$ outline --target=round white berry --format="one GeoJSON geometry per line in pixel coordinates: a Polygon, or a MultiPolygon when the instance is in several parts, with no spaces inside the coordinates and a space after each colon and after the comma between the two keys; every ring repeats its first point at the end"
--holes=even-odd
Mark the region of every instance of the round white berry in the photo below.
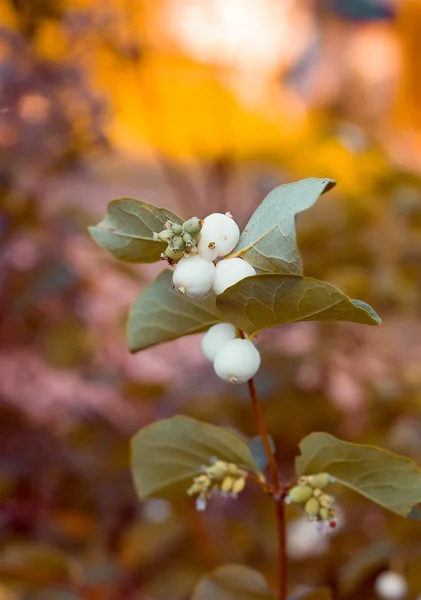
{"type": "Polygon", "coordinates": [[[408,588],[406,580],[400,573],[392,571],[387,571],[380,574],[375,581],[375,590],[377,595],[383,600],[401,600],[407,596],[408,588]]]}
{"type": "Polygon", "coordinates": [[[240,231],[236,223],[233,218],[225,214],[219,213],[214,213],[204,218],[201,234],[201,239],[198,246],[199,253],[207,260],[213,260],[218,256],[222,257],[227,255],[234,249],[238,242],[240,235],[240,231]],[[214,258],[207,258],[212,255],[211,250],[213,250],[214,258]]]}
{"type": "Polygon", "coordinates": [[[198,255],[182,258],[176,265],[173,275],[173,283],[176,290],[181,294],[185,294],[190,297],[199,299],[206,297],[211,290],[215,273],[215,265],[203,259],[198,255]]]}
{"type": "Polygon", "coordinates": [[[247,262],[240,258],[228,258],[217,263],[216,268],[213,285],[213,290],[216,295],[222,294],[226,289],[246,277],[251,276],[256,274],[255,269],[247,262]]]}
{"type": "Polygon", "coordinates": [[[237,334],[236,328],[231,323],[218,323],[209,329],[203,338],[201,344],[203,353],[209,361],[213,362],[219,349],[227,342],[235,339],[237,334]]]}
{"type": "Polygon", "coordinates": [[[244,383],[253,377],[259,368],[261,360],[259,352],[251,341],[239,338],[224,343],[217,352],[214,363],[214,368],[217,375],[224,380],[233,383],[244,383]]]}

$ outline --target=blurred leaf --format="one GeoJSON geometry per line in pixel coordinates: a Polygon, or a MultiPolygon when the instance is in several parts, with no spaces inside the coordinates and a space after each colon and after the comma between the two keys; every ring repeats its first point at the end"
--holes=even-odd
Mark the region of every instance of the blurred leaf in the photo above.
{"type": "Polygon", "coordinates": [[[332,600],[332,593],[330,589],[325,587],[313,590],[297,597],[296,600],[332,600]]]}
{"type": "MultiPolygon", "coordinates": [[[[268,465],[268,460],[264,445],[260,434],[251,439],[247,444],[249,448],[254,460],[256,464],[260,470],[264,470],[268,465]]],[[[275,452],[275,445],[272,437],[268,435],[270,447],[273,454],[275,452]]]]}
{"type": "Polygon", "coordinates": [[[171,270],[165,270],[158,276],[156,280],[143,290],[131,306],[128,317],[127,328],[127,338],[130,351],[135,352],[163,342],[173,340],[180,337],[205,331],[212,325],[221,321],[215,306],[215,297],[211,297],[204,300],[196,301],[185,296],[181,296],[172,289],[172,274],[171,270]]]}
{"type": "Polygon", "coordinates": [[[387,540],[383,539],[373,543],[362,549],[345,564],[339,571],[339,586],[342,593],[346,595],[352,594],[364,581],[368,577],[376,570],[383,566],[387,565],[395,546],[387,540]]]}
{"type": "Polygon", "coordinates": [[[199,474],[202,465],[209,465],[213,457],[236,464],[254,471],[258,470],[246,442],[230,431],[184,416],[177,416],[173,418],[158,421],[140,430],[132,439],[132,472],[137,492],[141,499],[157,496],[169,496],[173,491],[185,493],[195,477],[199,474]]]}
{"type": "Polygon", "coordinates": [[[0,580],[19,583],[23,582],[36,586],[54,582],[69,576],[71,566],[70,561],[65,553],[56,548],[44,545],[26,543],[28,544],[18,544],[8,545],[0,555],[0,580]]]}
{"type": "Polygon", "coordinates": [[[245,566],[233,564],[229,564],[217,568],[212,572],[202,577],[197,584],[193,592],[192,600],[273,600],[274,596],[263,576],[257,571],[245,566]]]}
{"type": "Polygon", "coordinates": [[[290,275],[265,274],[248,277],[227,289],[224,293],[217,297],[216,306],[220,311],[223,319],[231,322],[237,327],[250,334],[266,328],[272,327],[282,324],[300,321],[349,321],[364,324],[377,325],[382,321],[371,307],[363,302],[349,298],[332,285],[315,279],[290,275]]]}
{"type": "Polygon", "coordinates": [[[327,433],[314,433],[304,438],[300,444],[301,456],[296,458],[296,475],[313,474],[323,472],[327,472],[336,478],[337,482],[361,494],[376,503],[403,517],[407,517],[415,504],[421,501],[421,471],[412,460],[392,453],[386,450],[372,446],[344,442],[327,433]]]}
{"type": "Polygon", "coordinates": [[[297,214],[311,207],[316,201],[320,195],[334,187],[335,182],[329,179],[309,178],[297,182],[279,186],[270,192],[256,210],[247,224],[241,236],[238,244],[233,254],[244,258],[256,268],[266,272],[298,275],[302,274],[302,264],[296,241],[295,218],[297,214]]]}
{"type": "Polygon", "coordinates": [[[107,215],[97,225],[89,228],[90,234],[99,246],[103,247],[120,260],[131,262],[149,263],[160,260],[160,256],[166,247],[165,243],[153,240],[153,233],[162,231],[168,219],[178,223],[182,223],[181,218],[166,209],[159,208],[147,203],[127,198],[112,200],[108,205],[107,215]]]}

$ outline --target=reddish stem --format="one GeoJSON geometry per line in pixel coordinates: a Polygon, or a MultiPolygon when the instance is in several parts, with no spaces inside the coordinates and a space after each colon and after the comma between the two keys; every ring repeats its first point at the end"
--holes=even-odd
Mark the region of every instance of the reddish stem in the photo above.
{"type": "Polygon", "coordinates": [[[278,590],[278,596],[279,600],[287,600],[287,565],[286,542],[286,527],[285,510],[284,499],[283,496],[276,500],[276,508],[278,535],[278,544],[279,548],[278,567],[279,571],[278,576],[279,585],[278,590]]]}

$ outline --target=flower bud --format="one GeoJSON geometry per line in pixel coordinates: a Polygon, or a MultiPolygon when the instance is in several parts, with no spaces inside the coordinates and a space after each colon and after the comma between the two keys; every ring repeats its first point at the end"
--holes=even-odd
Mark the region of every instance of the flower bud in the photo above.
{"type": "Polygon", "coordinates": [[[185,247],[185,243],[182,237],[178,235],[175,235],[172,241],[172,246],[176,249],[182,251],[183,251],[185,247]]]}
{"type": "Polygon", "coordinates": [[[245,477],[241,477],[235,481],[232,487],[232,492],[233,494],[237,494],[241,492],[244,488],[246,484],[246,480],[245,477]]]}
{"type": "Polygon", "coordinates": [[[176,290],[181,294],[185,294],[190,297],[199,299],[207,296],[212,287],[215,271],[215,267],[213,263],[204,260],[197,254],[192,256],[183,258],[178,262],[173,275],[173,283],[176,290]]]}
{"type": "Polygon", "coordinates": [[[182,234],[183,228],[182,226],[176,223],[175,223],[171,226],[171,230],[175,235],[179,235],[182,234]]]}
{"type": "Polygon", "coordinates": [[[227,493],[231,492],[235,480],[230,476],[228,476],[224,478],[221,485],[221,490],[226,493],[227,493]]]}
{"type": "Polygon", "coordinates": [[[259,368],[261,359],[258,351],[251,341],[239,338],[224,343],[217,352],[214,363],[214,368],[217,375],[222,379],[228,382],[235,383],[244,383],[253,377],[259,368]]]}
{"type": "Polygon", "coordinates": [[[227,288],[245,278],[256,274],[255,270],[251,265],[241,258],[232,258],[220,261],[216,266],[215,276],[213,286],[213,290],[216,295],[222,294],[227,288]]]}
{"type": "Polygon", "coordinates": [[[239,229],[232,217],[219,213],[213,213],[204,219],[201,234],[201,242],[199,252],[204,252],[210,243],[214,242],[216,251],[215,257],[211,259],[204,257],[208,260],[213,260],[218,256],[225,256],[234,249],[238,242],[240,235],[239,229]]]}
{"type": "Polygon", "coordinates": [[[156,234],[158,240],[162,241],[163,242],[169,242],[174,236],[174,235],[170,230],[166,229],[160,232],[161,233],[156,234]]]}
{"type": "Polygon", "coordinates": [[[407,596],[408,592],[408,586],[405,578],[400,573],[393,571],[387,571],[380,574],[377,578],[374,585],[377,595],[383,600],[401,600],[407,596]]]}
{"type": "Polygon", "coordinates": [[[319,473],[321,474],[312,475],[308,476],[308,483],[314,488],[322,489],[324,488],[335,479],[327,473],[319,473]]]}
{"type": "Polygon", "coordinates": [[[172,262],[176,262],[180,260],[184,255],[184,253],[180,250],[175,249],[170,246],[168,246],[165,250],[164,255],[172,262]]]}
{"type": "Polygon", "coordinates": [[[305,512],[309,518],[314,518],[318,515],[320,508],[320,504],[318,500],[316,498],[312,497],[306,503],[304,507],[305,512]]]}
{"type": "Polygon", "coordinates": [[[183,230],[187,233],[191,235],[195,235],[199,233],[201,231],[202,227],[202,221],[196,217],[194,217],[184,222],[183,226],[183,230]]]}
{"type": "Polygon", "coordinates": [[[204,336],[201,344],[203,353],[208,360],[212,362],[214,361],[217,353],[223,344],[236,338],[237,332],[234,326],[229,323],[218,323],[210,328],[204,336]]]}
{"type": "Polygon", "coordinates": [[[305,486],[299,485],[300,486],[295,486],[288,491],[288,496],[294,503],[302,504],[308,501],[312,497],[313,493],[313,489],[309,486],[305,486]]]}

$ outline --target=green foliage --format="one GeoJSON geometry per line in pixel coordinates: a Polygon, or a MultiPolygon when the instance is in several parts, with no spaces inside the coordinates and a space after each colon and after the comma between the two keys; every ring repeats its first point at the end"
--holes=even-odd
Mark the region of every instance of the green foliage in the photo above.
{"type": "Polygon", "coordinates": [[[373,446],[344,442],[327,433],[314,433],[304,438],[300,444],[301,456],[296,459],[296,471],[298,476],[326,472],[335,477],[337,482],[355,491],[376,503],[403,517],[408,517],[414,505],[421,502],[421,471],[412,460],[373,446]]]}
{"type": "Polygon", "coordinates": [[[202,577],[197,584],[192,595],[192,600],[274,600],[274,596],[269,587],[264,577],[256,570],[241,565],[233,564],[228,564],[218,568],[202,577]]]}
{"type": "Polygon", "coordinates": [[[228,320],[241,329],[251,334],[263,329],[287,323],[301,321],[350,321],[365,324],[376,325],[380,324],[380,319],[373,309],[363,302],[349,298],[333,286],[324,282],[309,278],[290,275],[279,275],[273,274],[248,277],[229,288],[217,298],[216,306],[220,310],[223,320],[228,320]]]}
{"type": "Polygon", "coordinates": [[[302,270],[301,258],[297,246],[295,228],[295,218],[297,214],[311,207],[321,194],[331,189],[336,184],[332,179],[308,178],[300,181],[279,186],[270,192],[254,213],[248,222],[232,255],[241,256],[255,268],[268,273],[275,273],[301,275],[302,270]]]}
{"type": "Polygon", "coordinates": [[[112,200],[108,205],[107,215],[97,225],[89,228],[90,234],[99,246],[103,247],[120,260],[130,262],[149,263],[159,261],[161,253],[165,251],[167,244],[153,239],[153,233],[161,231],[165,226],[167,219],[182,224],[181,218],[166,209],[158,208],[148,203],[127,198],[112,200]]]}
{"type": "Polygon", "coordinates": [[[204,331],[214,324],[220,322],[221,319],[215,307],[215,297],[211,297],[204,300],[197,301],[186,296],[181,296],[172,290],[172,272],[166,269],[158,276],[156,280],[143,290],[132,305],[129,313],[127,325],[127,338],[130,351],[135,352],[160,343],[176,339],[180,337],[204,331]]]}
{"type": "MultiPolygon", "coordinates": [[[[264,445],[262,439],[263,438],[259,435],[253,438],[248,442],[248,446],[255,462],[260,470],[263,471],[268,465],[268,459],[264,445]]],[[[273,454],[275,453],[275,445],[272,437],[268,436],[270,446],[273,454]]]]}
{"type": "Polygon", "coordinates": [[[199,474],[202,465],[209,465],[212,458],[234,463],[240,467],[257,472],[258,468],[245,441],[230,431],[184,416],[177,416],[173,418],[158,421],[140,430],[132,439],[132,471],[137,492],[141,499],[157,496],[170,496],[175,492],[185,493],[195,476],[199,474]]]}

